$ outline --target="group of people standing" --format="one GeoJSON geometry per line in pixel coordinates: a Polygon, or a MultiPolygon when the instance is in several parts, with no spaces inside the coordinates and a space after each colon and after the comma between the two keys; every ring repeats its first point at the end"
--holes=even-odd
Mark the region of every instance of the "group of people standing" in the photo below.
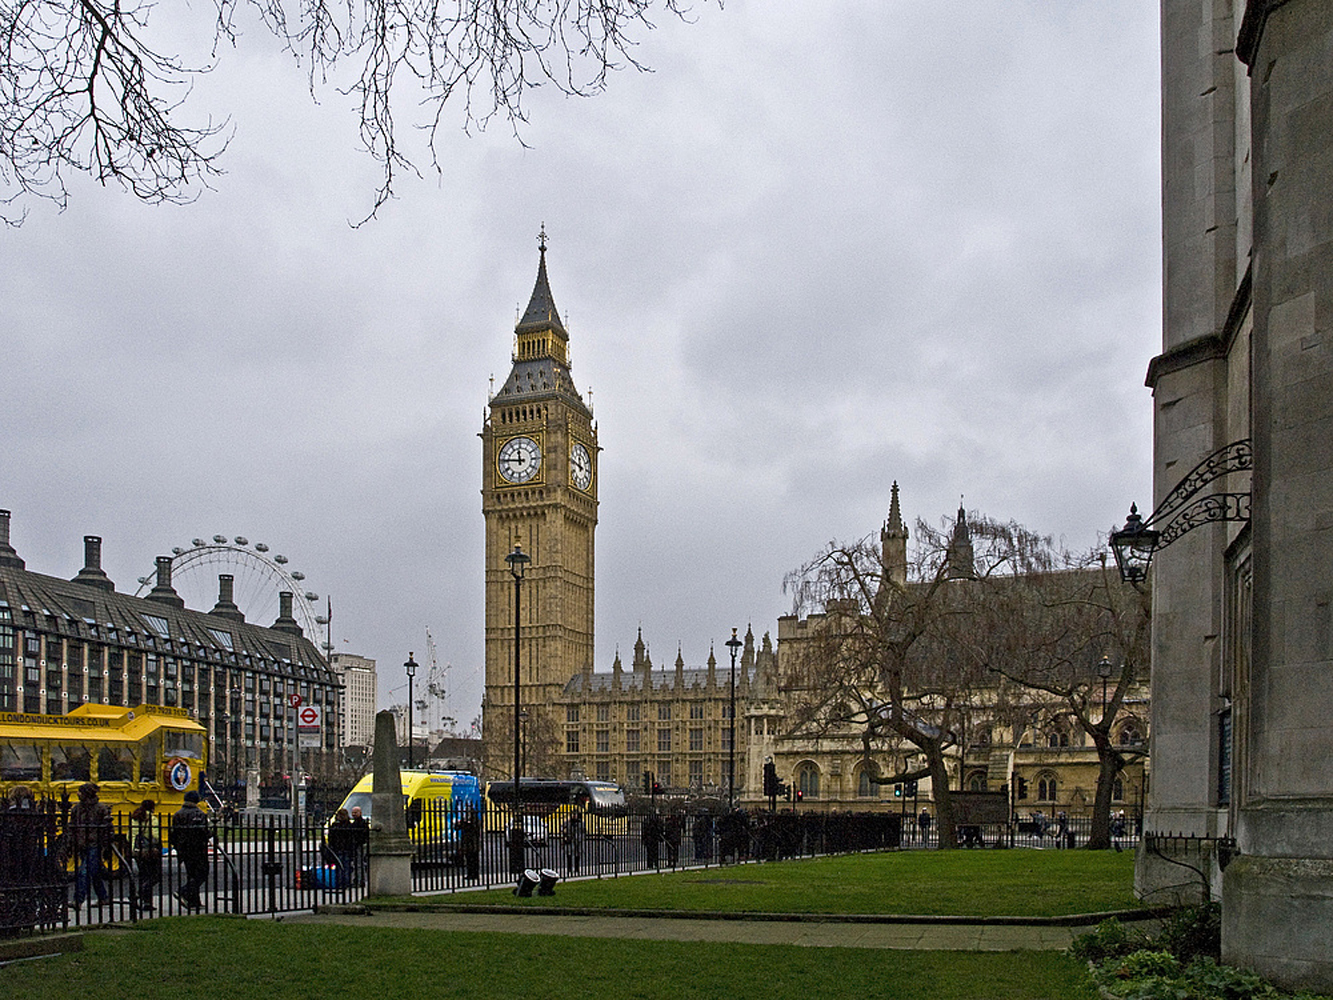
{"type": "MultiPolygon", "coordinates": [[[[161,884],[163,848],[156,801],[144,798],[129,815],[130,825],[128,835],[116,835],[110,806],[100,801],[100,788],[91,781],[78,787],[76,802],[70,809],[66,826],[66,856],[73,861],[75,878],[73,907],[76,911],[94,896],[100,905],[110,902],[105,869],[115,840],[119,840],[134,865],[136,875],[130,903],[135,912],[153,913],[157,887],[161,884]]],[[[184,879],[173,895],[184,909],[199,910],[203,905],[200,893],[208,875],[208,845],[213,835],[210,819],[200,806],[201,795],[193,790],[185,792],[183,805],[170,819],[170,840],[184,870],[184,879]]]]}
{"type": "Polygon", "coordinates": [[[351,810],[339,808],[330,824],[327,835],[327,844],[333,860],[340,872],[338,881],[343,884],[357,886],[363,884],[366,878],[370,828],[368,820],[364,817],[361,807],[355,805],[351,810]]]}

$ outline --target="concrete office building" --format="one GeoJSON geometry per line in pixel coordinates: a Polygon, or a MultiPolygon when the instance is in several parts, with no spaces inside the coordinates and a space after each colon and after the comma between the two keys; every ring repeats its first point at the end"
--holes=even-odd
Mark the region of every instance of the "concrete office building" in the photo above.
{"type": "Polygon", "coordinates": [[[338,676],[342,685],[342,696],[340,708],[341,747],[367,747],[372,742],[377,701],[377,677],[375,660],[349,653],[333,653],[330,657],[330,667],[338,676]]]}

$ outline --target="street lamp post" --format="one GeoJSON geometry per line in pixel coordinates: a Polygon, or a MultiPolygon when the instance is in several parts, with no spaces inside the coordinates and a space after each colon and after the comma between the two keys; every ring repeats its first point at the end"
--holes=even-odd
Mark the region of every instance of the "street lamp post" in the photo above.
{"type": "Polygon", "coordinates": [[[1101,660],[1097,668],[1097,673],[1102,682],[1102,706],[1101,721],[1105,722],[1107,710],[1107,692],[1108,682],[1112,672],[1112,665],[1108,657],[1104,655],[1101,660]]]}
{"type": "Polygon", "coordinates": [[[521,817],[521,684],[520,661],[521,617],[521,585],[527,565],[531,562],[531,557],[522,552],[520,544],[516,543],[513,551],[504,557],[514,581],[514,772],[514,810],[510,844],[510,863],[511,873],[522,872],[524,865],[524,836],[521,817]]]}
{"type": "Polygon", "coordinates": [[[735,733],[736,703],[736,661],[738,650],[744,644],[737,637],[737,629],[733,626],[731,639],[726,644],[730,650],[731,661],[730,684],[730,735],[729,758],[729,780],[728,785],[730,810],[735,811],[735,750],[736,746],[735,733]]]}
{"type": "Polygon", "coordinates": [[[520,769],[520,773],[527,769],[528,753],[528,725],[529,713],[528,709],[524,708],[520,711],[521,733],[521,751],[519,759],[520,769]]]}
{"type": "Polygon", "coordinates": [[[409,658],[404,665],[408,681],[409,697],[408,701],[407,726],[408,758],[407,757],[408,768],[412,769],[414,765],[413,740],[413,686],[414,678],[418,665],[415,661],[413,652],[409,652],[409,658]]]}

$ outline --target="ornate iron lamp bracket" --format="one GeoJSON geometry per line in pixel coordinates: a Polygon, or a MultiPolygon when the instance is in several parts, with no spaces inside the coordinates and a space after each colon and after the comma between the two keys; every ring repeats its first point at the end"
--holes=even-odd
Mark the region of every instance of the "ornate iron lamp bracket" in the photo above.
{"type": "Polygon", "coordinates": [[[1140,518],[1134,506],[1123,529],[1112,531],[1110,541],[1123,579],[1136,585],[1144,580],[1153,554],[1202,524],[1225,521],[1246,521],[1250,519],[1251,493],[1217,493],[1194,499],[1207,485],[1228,474],[1253,469],[1253,452],[1251,439],[1241,439],[1224,446],[1206,457],[1172,489],[1147,519],[1140,518]]]}

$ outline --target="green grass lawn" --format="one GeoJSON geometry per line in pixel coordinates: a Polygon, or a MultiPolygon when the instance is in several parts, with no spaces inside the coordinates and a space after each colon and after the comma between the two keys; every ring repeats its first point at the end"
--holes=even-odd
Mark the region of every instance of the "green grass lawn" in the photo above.
{"type": "Polygon", "coordinates": [[[1139,905],[1132,895],[1133,854],[1112,852],[1007,850],[965,851],[896,852],[869,854],[559,883],[555,897],[517,900],[509,890],[425,897],[413,901],[444,904],[513,903],[546,906],[744,912],[786,912],[992,916],[1049,916],[1133,908],[1139,905]]]}
{"type": "Polygon", "coordinates": [[[224,916],[151,920],[130,931],[89,933],[84,953],[0,967],[0,995],[10,1000],[60,1000],[89,995],[146,1000],[281,1000],[285,998],[477,998],[576,997],[580,1000],[691,1000],[695,998],[785,1000],[867,1000],[871,998],[914,1000],[1054,1000],[1095,1000],[1097,995],[1082,965],[1059,953],[914,952],[475,934],[249,921],[224,916]]]}

